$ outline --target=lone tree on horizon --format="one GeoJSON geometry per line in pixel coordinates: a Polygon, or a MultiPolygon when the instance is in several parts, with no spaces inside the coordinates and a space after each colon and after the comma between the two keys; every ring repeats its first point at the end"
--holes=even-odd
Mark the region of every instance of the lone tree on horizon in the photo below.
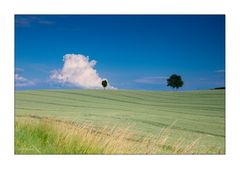
{"type": "Polygon", "coordinates": [[[108,84],[107,80],[103,80],[102,83],[103,88],[104,86],[104,91],[105,89],[106,88],[108,84]]]}
{"type": "Polygon", "coordinates": [[[178,89],[178,88],[183,86],[184,83],[180,75],[174,74],[172,74],[167,80],[167,86],[171,86],[170,87],[178,89]]]}

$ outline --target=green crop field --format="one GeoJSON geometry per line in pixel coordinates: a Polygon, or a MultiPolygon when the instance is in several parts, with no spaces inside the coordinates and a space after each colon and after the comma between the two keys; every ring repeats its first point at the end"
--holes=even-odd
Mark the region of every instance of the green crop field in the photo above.
{"type": "MultiPolygon", "coordinates": [[[[26,91],[16,91],[15,98],[15,152],[21,154],[28,153],[32,154],[39,153],[65,153],[70,154],[75,153],[108,154],[138,154],[161,154],[168,153],[215,154],[225,154],[225,90],[179,91],[148,91],[126,90],[28,90],[26,91]],[[60,139],[60,135],[50,138],[49,134],[44,136],[45,142],[39,146],[39,139],[41,139],[45,132],[50,132],[52,126],[41,132],[42,135],[37,135],[36,128],[33,123],[39,123],[45,119],[45,123],[36,127],[45,127],[50,119],[56,122],[55,126],[64,125],[68,122],[72,125],[78,125],[86,124],[94,129],[95,132],[100,131],[103,126],[107,126],[108,130],[112,128],[127,128],[128,132],[135,134],[128,137],[134,144],[130,143],[127,145],[138,145],[139,149],[144,138],[156,138],[161,135],[164,129],[169,129],[168,133],[164,141],[165,150],[157,151],[141,151],[136,147],[130,151],[126,150],[122,147],[122,151],[114,151],[110,148],[106,152],[103,147],[96,150],[88,147],[88,151],[76,151],[78,145],[87,143],[77,143],[80,137],[74,141],[75,148],[69,149],[64,144],[59,141],[51,147],[51,143],[53,143],[56,138],[60,139]],[[53,146],[65,147],[64,151],[53,150],[53,146]],[[188,146],[192,151],[179,151],[188,146]],[[32,130],[28,129],[28,124],[30,129],[32,124],[32,130]],[[49,148],[44,150],[44,146],[49,148]],[[175,146],[175,149],[170,148],[175,146]]],[[[96,146],[103,143],[91,141],[96,146]]],[[[57,131],[62,129],[54,127],[57,131]]],[[[115,141],[119,140],[116,136],[115,141]]],[[[111,141],[108,141],[105,145],[111,141]]]]}

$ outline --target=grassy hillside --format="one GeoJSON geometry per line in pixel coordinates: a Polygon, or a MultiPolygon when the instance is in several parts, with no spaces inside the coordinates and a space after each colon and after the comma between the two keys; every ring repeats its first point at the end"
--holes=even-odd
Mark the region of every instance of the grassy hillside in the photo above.
{"type": "MultiPolygon", "coordinates": [[[[173,124],[169,133],[166,145],[171,145],[176,142],[179,138],[184,139],[183,147],[190,144],[198,138],[199,142],[195,153],[224,153],[225,131],[225,90],[192,91],[184,92],[167,92],[118,90],[114,91],[106,90],[38,90],[27,91],[17,91],[15,97],[15,109],[16,121],[22,117],[26,117],[39,120],[42,116],[57,120],[74,122],[76,124],[89,124],[96,130],[104,126],[126,128],[127,125],[131,129],[128,130],[139,133],[133,138],[137,141],[144,137],[158,136],[161,132],[161,129],[165,128],[173,124]]],[[[15,135],[19,138],[19,134],[17,129],[15,135]]]]}

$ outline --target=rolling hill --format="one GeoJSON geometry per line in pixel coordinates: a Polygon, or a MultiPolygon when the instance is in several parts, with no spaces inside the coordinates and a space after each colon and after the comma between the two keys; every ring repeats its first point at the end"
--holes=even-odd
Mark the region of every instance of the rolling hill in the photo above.
{"type": "Polygon", "coordinates": [[[102,126],[114,126],[123,127],[130,126],[130,130],[138,133],[135,139],[137,140],[145,136],[154,136],[159,134],[163,128],[171,127],[168,138],[167,144],[170,145],[180,138],[185,139],[184,144],[189,144],[198,138],[200,139],[195,153],[216,153],[220,154],[225,153],[225,90],[213,90],[191,91],[178,92],[168,91],[148,91],[126,90],[37,90],[27,90],[25,91],[16,91],[15,96],[15,115],[16,119],[23,117],[27,117],[35,119],[47,118],[51,118],[63,121],[69,121],[78,124],[89,123],[96,129],[102,126]]]}

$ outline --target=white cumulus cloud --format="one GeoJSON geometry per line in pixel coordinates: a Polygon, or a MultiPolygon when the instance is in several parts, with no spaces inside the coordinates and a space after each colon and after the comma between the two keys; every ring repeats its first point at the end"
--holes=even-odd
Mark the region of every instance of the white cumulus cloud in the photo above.
{"type": "MultiPolygon", "coordinates": [[[[53,81],[64,84],[70,84],[79,87],[87,89],[98,89],[102,88],[102,84],[101,83],[103,79],[99,76],[95,68],[94,67],[97,63],[94,59],[90,61],[88,56],[86,56],[79,54],[66,54],[63,59],[64,63],[62,69],[52,71],[50,77],[53,81]]],[[[108,83],[108,89],[115,89],[115,88],[111,86],[108,83]]]]}

